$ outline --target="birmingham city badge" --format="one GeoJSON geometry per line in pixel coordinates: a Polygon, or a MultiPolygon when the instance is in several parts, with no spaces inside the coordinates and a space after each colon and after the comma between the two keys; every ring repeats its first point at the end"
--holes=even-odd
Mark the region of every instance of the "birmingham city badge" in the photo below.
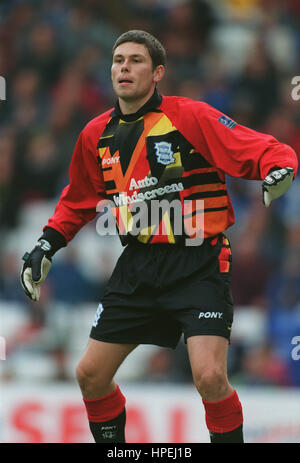
{"type": "Polygon", "coordinates": [[[156,142],[154,147],[155,147],[157,159],[157,162],[166,165],[172,164],[176,162],[173,151],[172,150],[172,144],[167,142],[161,141],[163,142],[156,142]]]}

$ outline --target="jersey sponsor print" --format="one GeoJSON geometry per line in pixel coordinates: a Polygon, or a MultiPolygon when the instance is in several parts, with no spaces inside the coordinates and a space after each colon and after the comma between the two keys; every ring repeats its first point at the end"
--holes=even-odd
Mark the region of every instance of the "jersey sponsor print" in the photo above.
{"type": "MultiPolygon", "coordinates": [[[[125,241],[127,232],[136,235],[137,221],[141,225],[136,239],[144,243],[166,242],[172,244],[182,240],[182,236],[190,238],[204,236],[204,213],[221,213],[228,208],[227,191],[216,170],[193,147],[174,126],[168,117],[160,111],[148,113],[134,121],[126,122],[120,118],[110,119],[98,143],[98,160],[104,179],[107,196],[111,201],[120,237],[125,241]],[[141,206],[133,207],[142,201],[146,207],[140,215],[141,206]],[[162,207],[161,200],[173,207],[162,207]],[[152,200],[159,200],[156,204],[152,200]]],[[[217,230],[210,230],[211,234],[217,230]]]]}

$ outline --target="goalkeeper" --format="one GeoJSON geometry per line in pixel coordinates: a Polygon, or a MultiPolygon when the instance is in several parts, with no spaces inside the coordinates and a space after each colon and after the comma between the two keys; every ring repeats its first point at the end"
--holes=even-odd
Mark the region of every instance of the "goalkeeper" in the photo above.
{"type": "Polygon", "coordinates": [[[125,248],[115,267],[95,316],[88,344],[76,370],[94,442],[125,442],[126,405],[124,396],[114,379],[116,371],[128,354],[140,344],[151,344],[175,348],[182,334],[187,346],[194,382],[203,402],[211,443],[243,442],[243,413],[238,394],[228,381],[226,361],[233,318],[233,302],[231,294],[231,246],[224,233],[234,222],[234,215],[225,180],[225,174],[250,180],[262,180],[263,200],[266,207],[288,190],[297,171],[297,157],[293,150],[273,137],[242,126],[206,103],[180,97],[159,95],[156,87],[164,76],[166,60],[165,50],[157,39],[144,31],[130,31],[121,35],[114,45],[111,73],[113,87],[117,97],[116,106],[90,121],[82,131],[76,144],[69,170],[70,183],[63,191],[55,210],[32,251],[25,254],[21,280],[25,292],[33,300],[39,300],[41,286],[49,271],[54,254],[68,243],[85,224],[96,217],[99,200],[110,199],[115,205],[116,222],[121,241],[125,248]],[[149,226],[137,233],[129,226],[134,222],[133,204],[143,197],[148,207],[157,196],[170,202],[176,199],[182,204],[186,201],[191,207],[188,213],[180,211],[184,229],[181,234],[175,233],[173,214],[165,214],[150,222],[149,226]],[[197,220],[202,213],[205,226],[197,230],[197,220]],[[197,246],[186,245],[196,237],[203,235],[197,246]]]}

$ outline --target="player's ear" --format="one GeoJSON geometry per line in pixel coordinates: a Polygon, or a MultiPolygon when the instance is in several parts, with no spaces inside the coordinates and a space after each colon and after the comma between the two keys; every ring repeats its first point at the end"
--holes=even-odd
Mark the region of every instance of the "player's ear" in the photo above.
{"type": "Polygon", "coordinates": [[[165,67],[163,65],[159,65],[155,68],[154,73],[154,82],[157,83],[164,77],[165,71],[165,67]]]}

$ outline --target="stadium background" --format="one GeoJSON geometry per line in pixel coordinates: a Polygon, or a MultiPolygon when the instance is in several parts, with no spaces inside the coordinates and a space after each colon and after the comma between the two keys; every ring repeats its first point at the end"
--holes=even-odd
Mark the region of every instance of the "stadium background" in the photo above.
{"type": "MultiPolygon", "coordinates": [[[[9,0],[0,4],[0,75],[6,79],[6,100],[0,102],[0,315],[0,336],[6,340],[6,359],[0,361],[0,442],[91,442],[79,391],[74,378],[75,366],[86,344],[92,321],[106,281],[121,250],[118,238],[97,236],[95,221],[86,226],[66,249],[59,252],[43,288],[40,303],[31,303],[25,296],[19,283],[22,254],[32,248],[68,180],[67,170],[78,133],[90,119],[113,105],[115,100],[110,83],[111,48],[114,41],[124,30],[142,28],[157,36],[164,44],[168,53],[168,74],[158,89],[166,95],[176,94],[206,101],[244,125],[271,134],[300,153],[300,101],[292,98],[292,78],[300,74],[300,3],[296,0],[163,0],[87,0],[83,2],[63,0],[9,0]]],[[[300,350],[295,343],[300,335],[300,179],[298,175],[291,190],[267,210],[262,205],[260,183],[227,178],[236,215],[236,224],[228,233],[233,249],[233,291],[236,309],[228,365],[230,380],[237,387],[244,405],[246,440],[253,442],[300,442],[300,350]]],[[[180,343],[176,351],[141,345],[118,371],[118,379],[128,398],[128,442],[208,442],[201,401],[193,387],[184,343],[180,343]]]]}

